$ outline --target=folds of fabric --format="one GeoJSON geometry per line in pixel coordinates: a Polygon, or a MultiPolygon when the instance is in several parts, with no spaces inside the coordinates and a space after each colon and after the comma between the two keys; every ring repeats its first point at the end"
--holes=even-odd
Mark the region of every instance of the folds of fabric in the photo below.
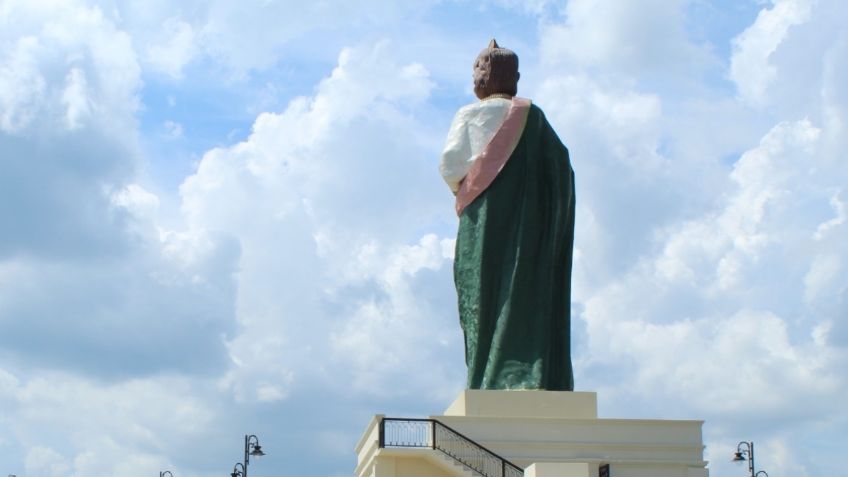
{"type": "Polygon", "coordinates": [[[515,97],[503,122],[468,171],[461,184],[456,196],[456,211],[458,216],[462,214],[463,209],[480,195],[495,179],[511,156],[523,132],[532,102],[528,99],[515,97]]]}
{"type": "Polygon", "coordinates": [[[574,178],[567,151],[539,108],[534,105],[529,109],[524,130],[509,159],[489,186],[462,210],[457,238],[454,271],[459,304],[460,319],[464,335],[469,389],[519,389],[574,390],[570,350],[570,282],[572,258],[575,204],[574,178]]]}

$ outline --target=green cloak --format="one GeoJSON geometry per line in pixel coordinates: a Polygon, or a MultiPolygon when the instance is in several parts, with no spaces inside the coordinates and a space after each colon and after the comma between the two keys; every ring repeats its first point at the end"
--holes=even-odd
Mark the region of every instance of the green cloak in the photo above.
{"type": "Polygon", "coordinates": [[[456,246],[454,274],[458,297],[460,319],[465,338],[465,352],[468,371],[467,388],[472,389],[514,389],[573,390],[573,377],[570,350],[570,292],[575,206],[574,176],[568,152],[538,107],[531,105],[524,130],[515,149],[506,164],[488,188],[461,212],[456,246]]]}

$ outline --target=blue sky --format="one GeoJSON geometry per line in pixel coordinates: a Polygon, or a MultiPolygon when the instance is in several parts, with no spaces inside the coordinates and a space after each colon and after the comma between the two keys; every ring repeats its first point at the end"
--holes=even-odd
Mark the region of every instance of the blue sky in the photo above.
{"type": "Polygon", "coordinates": [[[457,1],[261,2],[5,0],[0,9],[0,471],[22,476],[151,475],[168,468],[178,476],[222,476],[240,457],[243,434],[257,434],[268,455],[252,464],[252,475],[298,474],[350,476],[355,464],[353,446],[372,415],[422,416],[441,413],[464,385],[464,364],[451,273],[455,220],[450,193],[437,174],[438,158],[452,115],[472,100],[470,63],[491,37],[520,54],[520,93],[539,104],[571,150],[578,190],[574,273],[573,336],[576,390],[597,391],[601,416],[619,418],[705,419],[704,436],[711,475],[743,475],[728,462],[738,440],[755,440],[758,464],[773,477],[819,475],[840,467],[848,415],[841,401],[848,390],[848,212],[846,150],[848,59],[847,7],[838,0],[457,1]]]}

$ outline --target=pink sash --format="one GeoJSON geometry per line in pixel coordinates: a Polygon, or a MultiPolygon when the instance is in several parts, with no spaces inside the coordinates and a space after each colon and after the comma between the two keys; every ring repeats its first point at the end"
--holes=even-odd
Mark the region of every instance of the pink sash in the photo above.
{"type": "Polygon", "coordinates": [[[514,151],[524,130],[531,104],[529,99],[513,97],[511,106],[502,125],[498,130],[473,164],[468,173],[461,183],[456,196],[456,212],[459,217],[467,205],[474,201],[480,194],[488,188],[503,168],[514,151]]]}

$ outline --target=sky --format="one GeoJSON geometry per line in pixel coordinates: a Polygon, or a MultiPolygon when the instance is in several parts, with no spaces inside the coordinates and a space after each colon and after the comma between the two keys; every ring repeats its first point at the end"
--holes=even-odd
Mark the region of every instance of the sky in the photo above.
{"type": "Polygon", "coordinates": [[[456,224],[452,195],[438,174],[439,153],[455,110],[473,101],[470,64],[493,36],[521,58],[519,93],[540,105],[570,151],[578,185],[571,330],[576,390],[597,392],[601,418],[704,419],[705,456],[712,476],[745,475],[729,462],[739,440],[755,441],[757,465],[772,477],[824,475],[842,467],[848,440],[848,227],[848,26],[848,5],[841,0],[568,0],[264,1],[68,0],[0,0],[0,472],[24,477],[149,476],[168,469],[176,476],[225,476],[242,456],[244,434],[256,434],[267,456],[251,461],[251,475],[351,476],[355,465],[354,445],[374,413],[409,418],[440,414],[464,387],[465,368],[452,279],[452,258],[456,224]]]}

